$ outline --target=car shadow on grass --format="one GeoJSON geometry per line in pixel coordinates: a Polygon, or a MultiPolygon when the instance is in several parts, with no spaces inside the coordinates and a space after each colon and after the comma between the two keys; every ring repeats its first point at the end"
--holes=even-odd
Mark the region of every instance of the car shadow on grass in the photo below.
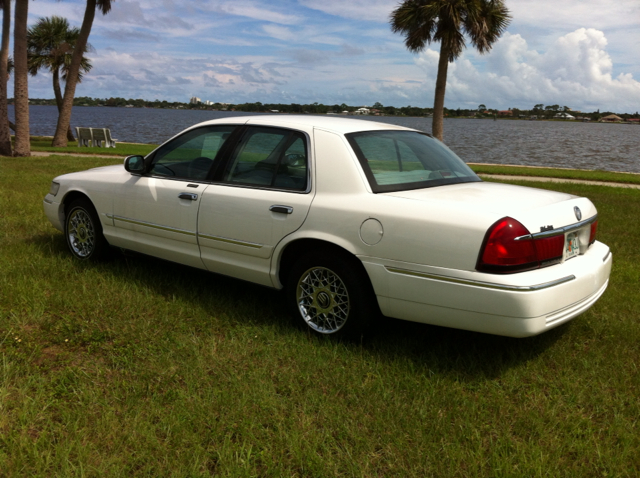
{"type": "MultiPolygon", "coordinates": [[[[112,249],[109,259],[98,262],[72,261],[79,272],[88,269],[115,277],[118,281],[135,284],[149,291],[156,297],[175,298],[185,301],[205,311],[200,323],[191,321],[189,326],[199,330],[208,330],[216,320],[216,327],[222,328],[252,325],[275,328],[278,334],[306,334],[316,347],[335,347],[335,340],[328,337],[314,337],[293,317],[286,306],[282,292],[240,280],[162,260],[134,252],[112,249]]],[[[380,317],[366,335],[358,339],[344,340],[341,345],[355,352],[364,352],[385,361],[408,360],[411,367],[422,373],[426,370],[436,375],[453,377],[457,380],[473,382],[498,378],[507,370],[537,358],[564,336],[572,325],[566,324],[535,337],[517,339],[380,317]]],[[[32,237],[29,241],[40,249],[43,255],[53,255],[61,260],[71,260],[63,234],[44,234],[32,237]]]]}
{"type": "Polygon", "coordinates": [[[473,381],[498,378],[506,371],[537,358],[551,347],[567,333],[572,325],[566,324],[534,337],[522,338],[507,337],[393,319],[383,318],[376,334],[368,343],[368,349],[380,356],[393,361],[401,350],[402,355],[412,361],[415,366],[426,368],[433,374],[454,376],[458,381],[473,381]]]}

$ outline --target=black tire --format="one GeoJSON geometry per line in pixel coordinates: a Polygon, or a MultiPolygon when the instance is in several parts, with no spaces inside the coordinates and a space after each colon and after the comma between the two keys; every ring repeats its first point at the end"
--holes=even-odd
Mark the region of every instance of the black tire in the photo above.
{"type": "Polygon", "coordinates": [[[97,213],[91,202],[85,198],[81,198],[72,201],[69,205],[65,207],[65,218],[64,231],[68,248],[74,257],[81,260],[97,260],[103,258],[107,254],[109,246],[103,234],[102,227],[97,213]]]}
{"type": "Polygon", "coordinates": [[[376,297],[366,272],[356,258],[340,251],[324,250],[310,252],[300,257],[291,268],[285,288],[286,301],[299,324],[305,326],[316,335],[351,338],[358,338],[365,334],[380,314],[376,297]]]}

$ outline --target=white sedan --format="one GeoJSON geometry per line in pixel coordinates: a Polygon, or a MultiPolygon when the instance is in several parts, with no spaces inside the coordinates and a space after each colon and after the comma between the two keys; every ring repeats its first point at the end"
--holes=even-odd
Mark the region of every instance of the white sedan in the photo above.
{"type": "Polygon", "coordinates": [[[389,317],[514,337],[534,336],[566,322],[590,308],[605,291],[613,262],[609,247],[596,240],[597,210],[588,199],[561,193],[482,181],[469,167],[441,142],[422,132],[387,124],[340,118],[280,115],[226,118],[198,124],[170,139],[147,156],[129,156],[122,166],[109,166],[55,177],[43,206],[51,223],[65,235],[71,253],[79,259],[98,259],[111,245],[286,291],[286,299],[296,315],[318,334],[358,335],[379,312],[389,317]]]}

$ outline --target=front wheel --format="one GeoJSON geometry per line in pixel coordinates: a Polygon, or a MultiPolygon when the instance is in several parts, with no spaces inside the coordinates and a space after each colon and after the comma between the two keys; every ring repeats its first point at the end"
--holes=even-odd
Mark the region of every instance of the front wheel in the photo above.
{"type": "Polygon", "coordinates": [[[338,337],[356,337],[364,333],[378,312],[377,302],[368,277],[356,258],[341,254],[334,254],[330,252],[314,252],[301,257],[292,268],[286,286],[287,300],[299,321],[300,317],[311,331],[319,335],[330,335],[338,337]]]}
{"type": "Polygon", "coordinates": [[[88,199],[77,199],[69,204],[65,219],[65,233],[67,244],[71,253],[77,258],[83,260],[95,260],[103,257],[106,253],[108,248],[108,244],[102,233],[102,228],[96,210],[88,199]]]}

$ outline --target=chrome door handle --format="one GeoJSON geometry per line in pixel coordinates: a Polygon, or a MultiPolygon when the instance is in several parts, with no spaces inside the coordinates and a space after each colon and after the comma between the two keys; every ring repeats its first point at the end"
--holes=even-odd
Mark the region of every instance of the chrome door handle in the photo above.
{"type": "Polygon", "coordinates": [[[197,200],[198,196],[198,195],[193,193],[181,192],[178,196],[179,199],[185,199],[194,201],[197,200]]]}
{"type": "Polygon", "coordinates": [[[292,214],[293,210],[293,207],[289,206],[279,205],[274,205],[270,206],[269,210],[273,212],[285,214],[292,214]]]}

